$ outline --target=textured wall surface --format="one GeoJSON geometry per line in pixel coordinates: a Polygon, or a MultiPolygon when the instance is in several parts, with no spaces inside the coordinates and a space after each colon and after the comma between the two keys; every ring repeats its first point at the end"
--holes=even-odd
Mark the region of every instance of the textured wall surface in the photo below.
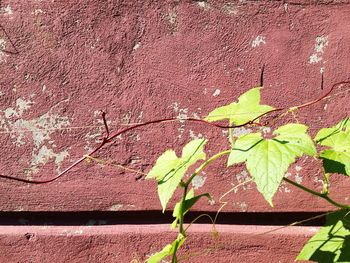
{"type": "MultiPolygon", "coordinates": [[[[234,101],[240,94],[259,83],[261,67],[265,64],[263,102],[276,107],[288,107],[318,98],[335,82],[350,79],[350,5],[345,1],[174,1],[122,1],[74,0],[61,1],[25,0],[2,0],[0,4],[0,174],[22,178],[40,180],[51,178],[98,145],[104,130],[100,110],[106,111],[110,130],[116,131],[135,123],[168,117],[193,118],[203,117],[216,107],[234,101]],[[320,86],[322,72],[324,76],[324,90],[320,86]]],[[[42,185],[33,185],[0,179],[0,211],[127,211],[160,210],[155,181],[144,181],[144,176],[110,165],[84,162],[57,181],[42,185]]],[[[176,122],[144,127],[122,135],[112,145],[101,150],[94,156],[147,174],[158,156],[167,149],[173,148],[179,153],[183,145],[191,139],[205,137],[211,139],[206,148],[208,156],[228,146],[228,131],[194,123],[176,122]]],[[[226,197],[225,212],[264,212],[325,211],[331,208],[326,202],[303,193],[283,183],[274,199],[275,208],[271,208],[257,191],[254,183],[249,183],[226,197]]],[[[193,186],[200,192],[211,191],[215,202],[201,201],[194,209],[198,211],[217,211],[221,205],[219,199],[226,192],[249,177],[244,165],[227,169],[223,160],[207,169],[195,179],[193,186]]],[[[331,98],[296,112],[296,120],[309,125],[311,134],[315,134],[320,127],[333,124],[350,113],[349,94],[343,86],[335,90],[331,98]]],[[[320,164],[310,158],[301,158],[289,171],[290,178],[318,190],[322,189],[320,164]]],[[[349,182],[335,175],[331,184],[339,190],[332,195],[340,202],[348,202],[349,182]]],[[[8,237],[0,250],[16,240],[8,237]]],[[[236,133],[250,133],[251,129],[239,128],[236,133]]],[[[290,114],[285,120],[295,120],[290,114]]]]}

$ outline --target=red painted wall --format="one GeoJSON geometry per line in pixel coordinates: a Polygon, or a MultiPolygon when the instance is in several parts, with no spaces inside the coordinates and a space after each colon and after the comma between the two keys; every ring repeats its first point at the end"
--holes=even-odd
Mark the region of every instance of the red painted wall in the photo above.
{"type": "MultiPolygon", "coordinates": [[[[106,110],[110,128],[114,131],[131,124],[165,117],[203,117],[216,107],[233,101],[242,93],[259,83],[260,69],[265,64],[263,102],[277,107],[297,105],[321,96],[335,82],[349,79],[350,29],[350,5],[344,1],[230,1],[78,1],[2,0],[0,4],[0,136],[1,153],[0,170],[1,174],[36,180],[51,178],[97,145],[103,131],[103,124],[99,110],[106,110]],[[324,75],[324,90],[320,89],[321,71],[324,75]]],[[[0,179],[0,211],[129,211],[160,210],[155,182],[148,181],[136,174],[107,165],[92,163],[83,163],[55,182],[44,185],[32,185],[0,179]]],[[[160,153],[169,148],[178,150],[192,138],[203,136],[211,140],[206,150],[210,154],[226,147],[228,140],[226,131],[193,123],[179,122],[144,127],[121,136],[113,145],[100,151],[97,155],[100,159],[111,161],[142,172],[147,173],[160,153]]],[[[283,184],[274,200],[275,207],[271,208],[257,192],[253,182],[227,197],[226,212],[325,211],[331,208],[328,204],[283,184]]],[[[198,211],[217,211],[220,206],[219,198],[234,185],[246,179],[248,175],[244,167],[226,169],[223,162],[209,168],[196,179],[195,187],[200,191],[212,192],[215,203],[202,202],[194,209],[198,211]]],[[[320,127],[333,124],[350,113],[349,94],[339,87],[331,98],[297,112],[297,120],[310,126],[310,130],[313,136],[320,127]]],[[[290,177],[317,189],[321,189],[320,165],[310,158],[299,160],[289,171],[290,177]]],[[[333,195],[341,202],[346,202],[350,182],[335,176],[331,185],[340,189],[333,195]]],[[[236,132],[250,132],[244,128],[236,132]]]]}

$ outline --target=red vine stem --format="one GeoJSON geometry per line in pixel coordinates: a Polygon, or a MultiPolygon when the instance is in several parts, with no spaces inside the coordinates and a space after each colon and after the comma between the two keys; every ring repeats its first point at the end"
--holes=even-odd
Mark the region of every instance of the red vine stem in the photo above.
{"type": "Polygon", "coordinates": [[[257,124],[259,123],[255,123],[256,120],[270,113],[280,111],[287,110],[298,109],[309,106],[329,97],[329,96],[335,88],[335,87],[346,84],[350,84],[350,81],[343,81],[333,84],[332,86],[325,94],[318,98],[309,102],[297,106],[286,108],[277,108],[261,114],[252,120],[242,124],[238,125],[226,126],[228,125],[222,125],[206,121],[206,120],[191,118],[182,119],[178,118],[169,118],[153,120],[147,122],[139,123],[121,130],[114,133],[110,134],[107,122],[105,117],[106,113],[102,111],[102,115],[104,126],[105,126],[106,134],[103,138],[101,143],[89,153],[83,156],[53,178],[46,180],[34,180],[24,179],[6,175],[0,174],[0,178],[22,182],[26,183],[37,184],[42,184],[49,183],[55,181],[64,175],[86,159],[90,158],[93,154],[97,152],[107,144],[111,143],[114,139],[120,135],[135,129],[154,124],[169,122],[182,121],[195,122],[223,129],[230,128],[237,128],[242,127],[248,125],[257,124]]]}

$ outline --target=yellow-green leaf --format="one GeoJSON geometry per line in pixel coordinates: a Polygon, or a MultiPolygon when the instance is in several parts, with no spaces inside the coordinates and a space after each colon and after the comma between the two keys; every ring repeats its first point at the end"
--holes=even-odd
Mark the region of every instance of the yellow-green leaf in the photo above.
{"type": "Polygon", "coordinates": [[[172,255],[174,252],[174,250],[180,248],[185,241],[186,238],[183,235],[179,234],[177,238],[172,244],[168,244],[160,251],[152,255],[148,258],[146,262],[149,263],[157,263],[161,262],[161,260],[167,257],[172,255]]]}
{"type": "Polygon", "coordinates": [[[217,108],[210,112],[205,119],[210,122],[221,120],[228,119],[230,125],[234,124],[235,125],[241,125],[253,120],[263,114],[274,109],[274,108],[268,105],[260,105],[260,91],[261,87],[257,87],[249,90],[243,94],[238,98],[238,102],[234,102],[230,104],[217,108]]]}
{"type": "Polygon", "coordinates": [[[203,150],[205,143],[208,141],[204,139],[197,139],[192,141],[185,145],[182,152],[182,156],[178,158],[173,150],[168,150],[161,155],[156,162],[155,166],[151,170],[147,175],[146,179],[155,178],[158,183],[158,193],[164,213],[167,204],[189,167],[195,163],[200,160],[204,160],[206,156],[203,150]]]}

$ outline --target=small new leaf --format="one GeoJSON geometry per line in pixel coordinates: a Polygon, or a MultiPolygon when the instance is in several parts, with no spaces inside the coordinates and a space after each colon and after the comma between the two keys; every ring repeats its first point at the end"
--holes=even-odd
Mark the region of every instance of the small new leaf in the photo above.
{"type": "Polygon", "coordinates": [[[339,173],[344,174],[350,176],[350,121],[348,117],[347,119],[343,120],[336,125],[330,128],[324,128],[319,131],[315,138],[316,142],[321,145],[330,147],[331,148],[321,151],[320,156],[323,160],[323,165],[326,173],[339,173]]]}
{"type": "Polygon", "coordinates": [[[210,200],[212,199],[209,193],[199,194],[201,195],[194,196],[194,191],[192,188],[187,194],[184,202],[181,208],[181,201],[176,204],[173,211],[173,217],[175,217],[175,219],[171,225],[171,228],[175,229],[177,226],[177,224],[181,216],[181,213],[186,214],[191,208],[200,198],[205,196],[206,197],[210,200]]]}
{"type": "Polygon", "coordinates": [[[307,126],[299,124],[287,124],[275,130],[273,134],[275,137],[271,139],[264,139],[261,133],[254,133],[241,136],[236,141],[228,159],[228,166],[246,161],[246,166],[250,174],[253,178],[259,191],[270,204],[273,207],[272,199],[290,165],[295,162],[296,158],[305,154],[313,156],[317,153],[313,142],[307,133],[307,126]]]}
{"type": "Polygon", "coordinates": [[[225,106],[220,107],[216,109],[209,113],[205,120],[210,122],[222,120],[227,119],[229,120],[229,125],[241,125],[255,119],[261,115],[265,113],[274,109],[274,108],[268,105],[260,105],[260,91],[261,87],[257,87],[249,90],[243,94],[238,98],[238,102],[234,102],[225,106]]]}
{"type": "Polygon", "coordinates": [[[161,262],[161,260],[167,257],[172,255],[174,252],[174,250],[176,250],[181,247],[181,246],[184,242],[186,238],[183,235],[179,234],[177,238],[172,244],[168,244],[160,251],[154,254],[148,258],[146,262],[149,263],[157,263],[161,262]]]}
{"type": "Polygon", "coordinates": [[[147,175],[146,179],[155,178],[158,183],[158,193],[164,213],[167,204],[189,167],[195,163],[200,160],[204,160],[206,156],[203,150],[205,143],[208,141],[204,139],[197,139],[192,141],[185,145],[182,152],[182,156],[178,158],[173,150],[168,150],[161,155],[157,160],[155,165],[147,175]]]}
{"type": "Polygon", "coordinates": [[[327,216],[326,223],[307,243],[303,248],[299,255],[297,256],[296,260],[310,260],[322,263],[325,262],[344,262],[342,263],[350,262],[350,227],[349,220],[350,218],[348,210],[342,210],[335,213],[330,214],[327,216]]]}

